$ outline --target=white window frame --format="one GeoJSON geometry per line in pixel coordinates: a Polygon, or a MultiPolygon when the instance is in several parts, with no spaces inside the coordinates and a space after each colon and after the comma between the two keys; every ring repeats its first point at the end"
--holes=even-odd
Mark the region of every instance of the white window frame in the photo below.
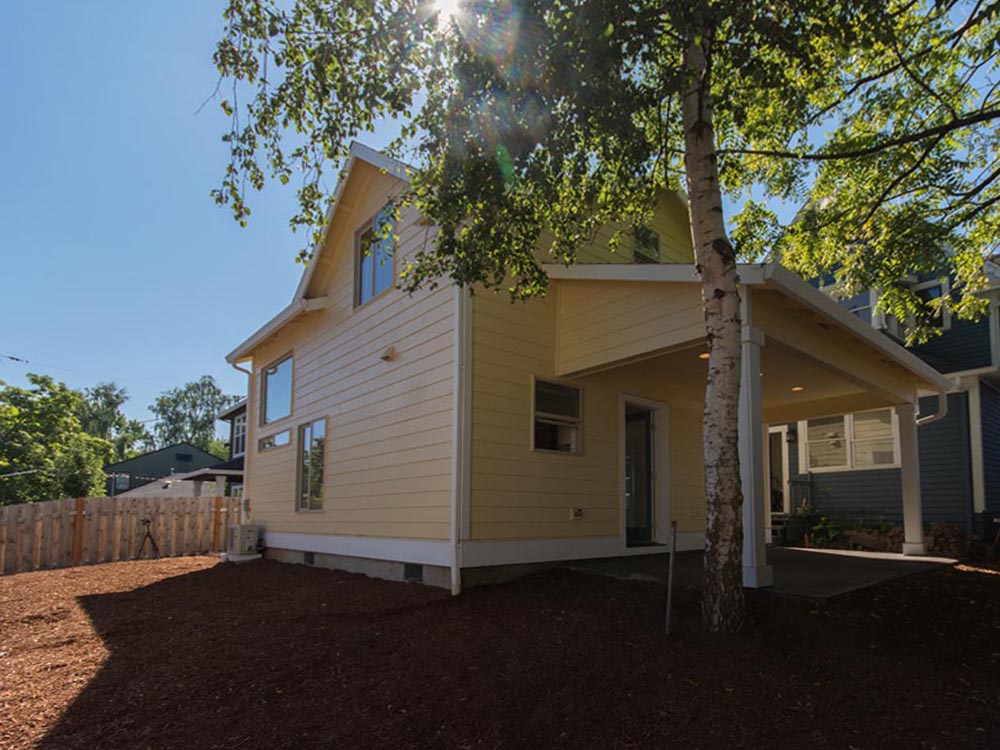
{"type": "Polygon", "coordinates": [[[810,468],[808,462],[808,420],[799,421],[797,427],[798,436],[799,472],[815,474],[880,470],[900,468],[900,453],[898,420],[895,410],[891,406],[848,414],[842,415],[845,439],[847,448],[845,452],[847,463],[839,466],[810,468]],[[892,438],[894,461],[889,464],[881,464],[870,466],[856,466],[855,459],[854,416],[860,414],[883,411],[890,411],[891,418],[892,438]]]}
{"type": "MultiPolygon", "coordinates": [[[[950,294],[950,281],[948,277],[942,277],[915,284],[910,287],[911,291],[915,293],[928,289],[940,286],[942,299],[947,298],[950,294]]],[[[943,305],[941,312],[941,322],[940,326],[934,326],[943,331],[951,330],[951,314],[947,305],[943,305]]]]}
{"type": "Polygon", "coordinates": [[[247,435],[247,413],[242,413],[233,418],[233,422],[232,433],[231,458],[236,458],[245,455],[246,451],[247,435]]]}
{"type": "Polygon", "coordinates": [[[533,376],[531,380],[531,407],[530,414],[531,418],[529,436],[531,451],[536,453],[569,456],[579,456],[583,454],[583,430],[584,396],[583,388],[578,385],[552,378],[533,376]],[[575,419],[559,415],[537,411],[536,406],[537,385],[539,382],[572,389],[577,392],[578,400],[578,415],[575,419]],[[575,436],[573,450],[567,451],[535,447],[535,425],[537,421],[563,426],[572,426],[575,430],[575,436]]]}

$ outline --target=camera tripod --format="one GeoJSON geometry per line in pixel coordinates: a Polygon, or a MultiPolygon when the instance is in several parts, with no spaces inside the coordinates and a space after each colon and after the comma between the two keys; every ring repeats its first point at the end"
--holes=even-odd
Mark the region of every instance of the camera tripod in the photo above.
{"type": "Polygon", "coordinates": [[[160,551],[152,534],[150,529],[151,523],[151,519],[142,519],[140,522],[144,528],[145,532],[135,555],[135,559],[140,559],[147,540],[150,542],[152,555],[154,559],[160,558],[160,551]]]}

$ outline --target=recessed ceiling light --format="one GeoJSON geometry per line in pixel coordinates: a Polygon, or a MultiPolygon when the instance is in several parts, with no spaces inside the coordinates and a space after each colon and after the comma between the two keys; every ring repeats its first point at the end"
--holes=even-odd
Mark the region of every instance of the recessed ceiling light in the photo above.
{"type": "Polygon", "coordinates": [[[794,392],[800,392],[804,390],[804,386],[800,386],[796,385],[798,386],[794,386],[790,389],[794,392]]]}
{"type": "Polygon", "coordinates": [[[708,352],[703,352],[698,355],[699,358],[705,360],[709,359],[710,355],[708,352]]]}

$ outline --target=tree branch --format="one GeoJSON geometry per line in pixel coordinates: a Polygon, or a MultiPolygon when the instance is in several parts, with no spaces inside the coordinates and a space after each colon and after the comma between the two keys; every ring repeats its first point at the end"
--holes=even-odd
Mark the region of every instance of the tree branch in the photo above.
{"type": "Polygon", "coordinates": [[[858,158],[875,154],[900,146],[918,142],[939,136],[983,122],[1000,118],[1000,109],[995,109],[967,114],[938,126],[888,139],[870,146],[851,150],[809,153],[770,149],[720,149],[716,152],[720,155],[736,154],[741,155],[760,156],[818,162],[858,158]]]}

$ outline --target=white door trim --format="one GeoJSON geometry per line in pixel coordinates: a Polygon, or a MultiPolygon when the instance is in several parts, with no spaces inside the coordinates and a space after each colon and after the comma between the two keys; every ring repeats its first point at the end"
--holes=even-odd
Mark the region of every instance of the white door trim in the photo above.
{"type": "MultiPolygon", "coordinates": [[[[768,486],[770,490],[770,434],[779,433],[782,435],[781,445],[782,443],[783,505],[784,513],[791,513],[790,472],[790,457],[788,445],[788,425],[779,425],[768,427],[768,444],[765,450],[767,464],[768,486]]],[[[770,526],[770,499],[768,496],[768,526],[770,526]]]]}
{"type": "Polygon", "coordinates": [[[619,526],[621,538],[625,541],[627,532],[625,502],[626,493],[625,474],[625,427],[627,404],[650,409],[653,413],[652,423],[653,501],[653,542],[660,544],[668,544],[670,528],[669,477],[670,468],[669,457],[669,407],[666,403],[622,392],[619,401],[619,472],[620,500],[619,504],[620,518],[619,526]]]}

